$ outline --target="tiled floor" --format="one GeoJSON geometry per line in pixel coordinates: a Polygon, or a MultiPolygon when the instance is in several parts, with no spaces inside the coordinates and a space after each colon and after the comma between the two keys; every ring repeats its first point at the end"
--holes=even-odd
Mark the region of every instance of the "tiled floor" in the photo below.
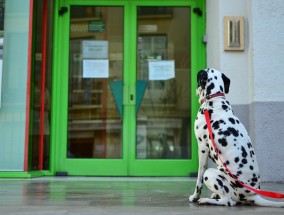
{"type": "MultiPolygon", "coordinates": [[[[284,208],[267,208],[247,206],[226,207],[214,206],[202,206],[191,203],[188,203],[188,195],[193,192],[195,184],[195,179],[185,178],[99,178],[77,177],[59,178],[51,177],[49,178],[27,179],[0,179],[0,214],[37,214],[48,215],[76,215],[80,214],[85,215],[110,215],[119,214],[135,215],[164,214],[162,215],[201,214],[211,215],[220,214],[263,214],[267,215],[278,214],[284,215],[284,208]]],[[[263,188],[284,193],[284,183],[270,183],[263,184],[263,188]]],[[[205,189],[202,195],[209,195],[205,189]]]]}

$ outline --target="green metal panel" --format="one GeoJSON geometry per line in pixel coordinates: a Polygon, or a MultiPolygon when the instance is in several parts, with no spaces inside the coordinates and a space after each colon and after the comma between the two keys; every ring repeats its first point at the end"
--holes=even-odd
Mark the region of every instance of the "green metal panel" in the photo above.
{"type": "Polygon", "coordinates": [[[0,172],[0,178],[32,178],[44,176],[44,173],[40,171],[33,171],[31,172],[0,172]]]}

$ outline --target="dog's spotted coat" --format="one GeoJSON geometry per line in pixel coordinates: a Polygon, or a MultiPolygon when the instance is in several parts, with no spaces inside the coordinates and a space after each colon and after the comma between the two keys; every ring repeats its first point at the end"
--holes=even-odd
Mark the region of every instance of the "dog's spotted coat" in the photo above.
{"type": "Polygon", "coordinates": [[[201,105],[195,121],[195,134],[198,141],[199,155],[199,168],[196,187],[194,194],[189,197],[190,202],[197,202],[200,204],[213,204],[218,205],[233,206],[239,203],[253,204],[261,206],[273,206],[284,207],[283,203],[269,201],[265,200],[259,196],[245,188],[230,176],[224,168],[223,164],[218,157],[212,145],[205,120],[204,111],[208,108],[211,121],[213,136],[216,145],[222,160],[228,168],[239,180],[248,185],[255,188],[260,189],[260,179],[258,166],[256,157],[251,140],[245,128],[238,118],[234,114],[230,103],[226,100],[225,96],[209,97],[211,95],[229,92],[230,80],[222,73],[214,69],[208,68],[199,72],[197,78],[198,84],[197,93],[201,105]],[[213,193],[211,198],[200,198],[203,182],[213,193]],[[217,169],[210,168],[205,171],[208,156],[217,166],[217,169]]]}

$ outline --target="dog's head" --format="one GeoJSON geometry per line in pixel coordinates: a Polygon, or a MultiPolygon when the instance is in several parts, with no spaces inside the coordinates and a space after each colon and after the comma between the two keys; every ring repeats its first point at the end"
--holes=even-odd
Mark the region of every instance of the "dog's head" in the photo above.
{"type": "Polygon", "coordinates": [[[229,91],[230,83],[230,79],[225,76],[224,74],[219,71],[215,69],[209,68],[205,68],[207,69],[201,70],[199,71],[197,75],[197,80],[198,86],[196,92],[196,93],[199,97],[199,102],[200,102],[206,97],[213,94],[218,93],[228,93],[229,91]]]}

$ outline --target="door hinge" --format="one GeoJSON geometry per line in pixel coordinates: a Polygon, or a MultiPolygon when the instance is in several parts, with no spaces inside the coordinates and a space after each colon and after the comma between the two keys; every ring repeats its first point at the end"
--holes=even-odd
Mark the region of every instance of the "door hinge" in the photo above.
{"type": "Polygon", "coordinates": [[[207,35],[206,34],[204,35],[203,36],[202,40],[204,44],[207,44],[207,35]]]}
{"type": "Polygon", "coordinates": [[[193,9],[193,12],[200,16],[202,16],[202,12],[200,8],[197,7],[193,9]]]}
{"type": "Polygon", "coordinates": [[[61,7],[59,10],[59,15],[61,16],[68,11],[68,8],[66,7],[61,7]]]}

